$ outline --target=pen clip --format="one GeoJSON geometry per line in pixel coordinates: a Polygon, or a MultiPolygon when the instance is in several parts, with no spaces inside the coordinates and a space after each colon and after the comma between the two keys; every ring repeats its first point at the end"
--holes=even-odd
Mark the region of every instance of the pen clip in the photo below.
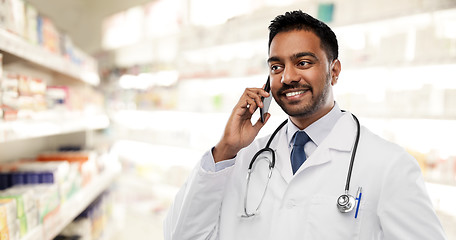
{"type": "Polygon", "coordinates": [[[362,187],[358,187],[357,196],[355,200],[357,201],[356,210],[354,218],[356,219],[358,215],[360,203],[362,196],[362,187]]]}
{"type": "Polygon", "coordinates": [[[359,198],[360,194],[362,194],[362,187],[358,187],[358,189],[356,195],[357,196],[356,199],[357,201],[359,198]]]}

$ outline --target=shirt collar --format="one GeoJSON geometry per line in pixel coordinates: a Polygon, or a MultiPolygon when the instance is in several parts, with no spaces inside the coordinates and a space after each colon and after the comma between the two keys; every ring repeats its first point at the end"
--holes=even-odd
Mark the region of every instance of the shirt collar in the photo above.
{"type": "MultiPolygon", "coordinates": [[[[306,128],[304,130],[310,138],[318,147],[328,135],[339,119],[343,114],[337,103],[335,103],[333,109],[325,115],[310,125],[306,128]]],[[[292,144],[292,139],[296,131],[301,130],[290,120],[288,122],[292,124],[287,124],[287,138],[289,145],[292,144]]]]}

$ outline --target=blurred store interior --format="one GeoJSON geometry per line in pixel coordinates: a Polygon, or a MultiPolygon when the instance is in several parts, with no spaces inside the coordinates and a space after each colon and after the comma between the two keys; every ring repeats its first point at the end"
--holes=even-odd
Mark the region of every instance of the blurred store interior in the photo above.
{"type": "MultiPolygon", "coordinates": [[[[17,221],[4,223],[9,229],[10,239],[76,239],[70,236],[80,235],[84,240],[163,239],[162,222],[175,195],[200,157],[218,141],[233,106],[246,87],[261,87],[268,73],[266,61],[267,55],[268,25],[275,16],[291,10],[300,9],[328,23],[338,37],[342,70],[335,92],[339,106],[356,114],[362,123],[377,134],[402,146],[415,157],[422,169],[432,201],[449,239],[456,239],[456,78],[456,0],[234,0],[228,1],[196,0],[2,0],[0,7],[0,45],[2,77],[0,81],[0,165],[2,192],[0,197],[17,193],[33,206],[24,206],[24,216],[17,214],[17,221]],[[34,187],[38,181],[49,187],[34,187]],[[29,220],[30,216],[38,216],[36,220],[29,220]]],[[[272,117],[259,135],[269,134],[286,116],[274,102],[270,110],[272,117]]]]}

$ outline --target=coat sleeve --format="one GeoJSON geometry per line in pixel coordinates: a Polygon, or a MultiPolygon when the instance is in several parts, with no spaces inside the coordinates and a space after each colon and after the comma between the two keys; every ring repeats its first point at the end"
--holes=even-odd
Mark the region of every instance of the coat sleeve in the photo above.
{"type": "MultiPolygon", "coordinates": [[[[164,222],[164,240],[216,239],[221,207],[225,189],[228,178],[232,171],[233,167],[229,167],[217,172],[211,172],[204,170],[199,163],[191,174],[188,180],[181,188],[177,194],[174,201],[169,210],[164,222]]],[[[203,157],[202,161],[212,158],[211,151],[208,151],[203,157]]]]}
{"type": "Polygon", "coordinates": [[[436,240],[445,239],[445,235],[440,222],[434,210],[430,199],[427,192],[420,168],[415,159],[404,151],[402,151],[389,167],[387,171],[382,185],[378,208],[378,213],[383,231],[384,239],[431,239],[436,240]]]}

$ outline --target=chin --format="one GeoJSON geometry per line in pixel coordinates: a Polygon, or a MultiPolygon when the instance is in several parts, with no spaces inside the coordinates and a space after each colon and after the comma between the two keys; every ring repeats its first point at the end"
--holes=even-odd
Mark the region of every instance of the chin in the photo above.
{"type": "Polygon", "coordinates": [[[297,117],[304,118],[309,117],[326,108],[325,105],[326,107],[328,101],[310,101],[312,102],[304,103],[303,102],[299,103],[297,102],[293,104],[278,103],[279,105],[286,114],[292,117],[297,117]]]}
{"type": "Polygon", "coordinates": [[[315,113],[318,109],[313,106],[305,106],[303,107],[282,107],[283,111],[288,115],[292,117],[308,117],[315,113]]]}

